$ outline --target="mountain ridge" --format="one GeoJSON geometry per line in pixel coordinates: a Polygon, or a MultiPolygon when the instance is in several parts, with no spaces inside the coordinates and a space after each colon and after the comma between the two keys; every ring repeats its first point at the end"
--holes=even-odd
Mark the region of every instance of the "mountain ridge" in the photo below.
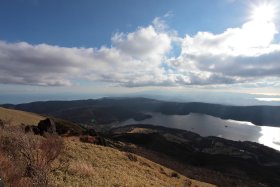
{"type": "Polygon", "coordinates": [[[280,106],[265,106],[261,105],[251,106],[234,106],[217,104],[194,102],[171,102],[137,97],[139,98],[116,98],[107,97],[99,99],[78,100],[68,101],[44,101],[27,103],[15,105],[8,104],[0,105],[3,107],[21,110],[58,117],[80,123],[90,123],[94,119],[97,123],[108,124],[118,121],[123,121],[132,118],[139,120],[142,120],[151,117],[146,113],[153,112],[157,112],[168,115],[187,115],[191,113],[198,113],[205,114],[224,119],[229,119],[241,121],[248,121],[260,126],[269,126],[280,127],[280,106]],[[106,118],[103,116],[109,114],[106,118]]]}

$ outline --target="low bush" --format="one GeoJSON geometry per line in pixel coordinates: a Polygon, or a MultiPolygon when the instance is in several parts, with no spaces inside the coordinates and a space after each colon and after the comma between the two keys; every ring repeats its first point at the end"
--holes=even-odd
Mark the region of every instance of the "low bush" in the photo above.
{"type": "Polygon", "coordinates": [[[56,136],[41,137],[30,133],[25,133],[19,129],[8,129],[4,128],[4,129],[0,131],[0,171],[0,177],[4,182],[5,185],[10,186],[30,186],[31,183],[33,187],[34,186],[39,186],[41,187],[50,186],[48,175],[52,168],[52,164],[59,155],[63,149],[63,141],[60,137],[56,136]]]}
{"type": "Polygon", "coordinates": [[[20,164],[19,163],[15,163],[9,156],[1,152],[0,155],[0,177],[2,181],[13,186],[19,186],[18,184],[20,183],[21,177],[22,175],[23,177],[23,171],[20,164]]]}
{"type": "Polygon", "coordinates": [[[12,120],[10,119],[0,119],[0,128],[2,128],[2,130],[5,126],[9,125],[8,126],[11,124],[12,120]]]}
{"type": "Polygon", "coordinates": [[[178,173],[174,172],[173,172],[171,173],[171,177],[178,178],[180,178],[180,175],[178,173]]]}

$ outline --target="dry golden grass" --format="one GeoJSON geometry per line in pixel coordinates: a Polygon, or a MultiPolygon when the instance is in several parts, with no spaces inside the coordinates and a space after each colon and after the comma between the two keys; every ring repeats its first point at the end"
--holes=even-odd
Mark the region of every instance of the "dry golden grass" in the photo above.
{"type": "Polygon", "coordinates": [[[16,110],[8,109],[0,107],[0,119],[7,121],[10,121],[12,126],[17,126],[23,123],[23,124],[32,125],[36,125],[40,120],[45,119],[45,117],[35,114],[27,112],[16,110]]]}
{"type": "Polygon", "coordinates": [[[94,177],[95,173],[95,169],[93,167],[90,163],[83,161],[85,162],[79,161],[73,161],[75,162],[70,162],[69,169],[68,167],[68,172],[72,175],[77,175],[77,174],[81,177],[83,178],[88,177],[94,177]]]}
{"type": "Polygon", "coordinates": [[[209,184],[204,183],[189,179],[169,169],[141,157],[128,153],[119,151],[111,148],[79,142],[69,138],[65,140],[65,150],[61,156],[61,160],[67,160],[68,164],[67,169],[60,169],[52,172],[51,177],[52,181],[54,181],[55,186],[70,186],[77,187],[75,186],[83,187],[93,186],[108,187],[122,187],[120,186],[137,187],[153,186],[168,187],[172,186],[185,187],[190,186],[192,187],[199,186],[203,187],[214,186],[209,184]]]}
{"type": "MultiPolygon", "coordinates": [[[[167,168],[141,157],[130,153],[122,152],[112,148],[79,142],[77,137],[66,137],[64,143],[65,147],[59,158],[62,163],[55,163],[54,168],[58,167],[49,174],[49,180],[54,186],[81,187],[97,186],[98,187],[121,187],[125,186],[130,187],[145,187],[149,186],[170,187],[209,187],[213,185],[189,179],[167,168]]],[[[27,124],[36,124],[45,117],[26,112],[1,108],[0,106],[0,119],[7,120],[11,120],[11,126],[17,126],[22,123],[27,124]]],[[[137,129],[141,131],[145,131],[145,129],[137,129]]]]}
{"type": "Polygon", "coordinates": [[[153,133],[154,131],[150,129],[144,128],[133,128],[132,130],[127,133],[153,133]]]}

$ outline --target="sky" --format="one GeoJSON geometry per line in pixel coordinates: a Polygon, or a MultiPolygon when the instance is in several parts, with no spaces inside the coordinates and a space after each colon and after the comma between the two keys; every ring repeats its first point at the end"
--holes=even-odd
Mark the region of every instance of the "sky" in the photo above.
{"type": "Polygon", "coordinates": [[[171,1],[163,0],[145,0],[141,1],[131,0],[80,0],[0,0],[0,103],[14,103],[38,100],[93,98],[94,97],[147,93],[155,95],[164,93],[172,97],[188,95],[189,100],[218,102],[222,94],[227,100],[232,98],[232,103],[243,94],[251,95],[255,101],[263,102],[280,101],[280,53],[279,20],[280,2],[276,0],[178,0],[171,1]],[[209,94],[216,95],[214,100],[209,94]],[[195,95],[200,95],[199,99],[195,99],[195,95]],[[231,97],[234,92],[236,97],[231,97]]]}

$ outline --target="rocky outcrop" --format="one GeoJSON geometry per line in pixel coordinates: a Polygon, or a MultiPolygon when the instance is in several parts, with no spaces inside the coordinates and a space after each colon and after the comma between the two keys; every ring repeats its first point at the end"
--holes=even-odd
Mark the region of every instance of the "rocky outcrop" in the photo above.
{"type": "Polygon", "coordinates": [[[52,134],[56,134],[56,125],[53,119],[48,118],[44,120],[41,120],[38,124],[39,133],[42,135],[46,133],[52,134]]]}
{"type": "Polygon", "coordinates": [[[86,132],[90,135],[96,135],[95,133],[97,132],[93,131],[87,130],[86,129],[76,124],[65,120],[54,118],[48,118],[44,120],[42,120],[37,124],[39,125],[22,125],[25,132],[26,133],[32,132],[35,134],[39,135],[43,135],[47,133],[50,134],[56,134],[66,136],[78,136],[82,135],[86,132]]]}
{"type": "Polygon", "coordinates": [[[24,127],[24,129],[25,133],[29,133],[32,132],[37,135],[41,134],[40,133],[40,131],[38,127],[39,126],[32,125],[28,125],[24,127]]]}

